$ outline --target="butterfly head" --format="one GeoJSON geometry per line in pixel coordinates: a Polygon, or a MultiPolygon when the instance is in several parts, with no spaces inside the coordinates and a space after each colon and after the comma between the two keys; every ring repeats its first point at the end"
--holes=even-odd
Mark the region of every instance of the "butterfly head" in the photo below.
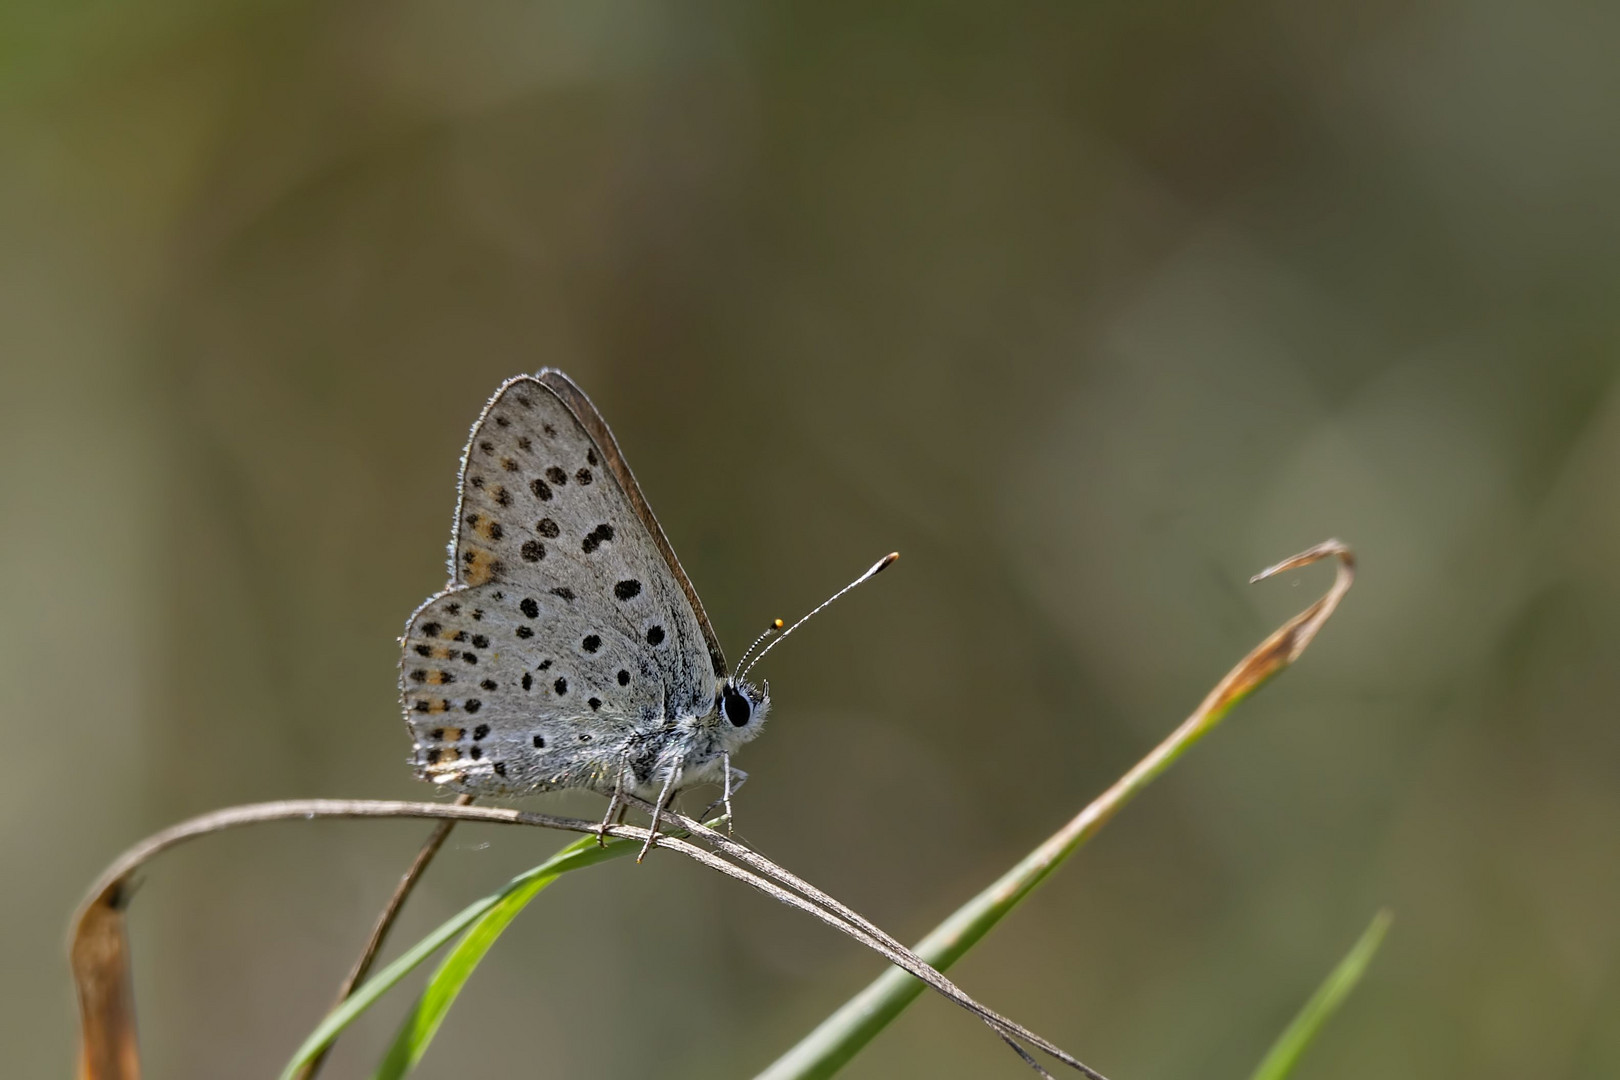
{"type": "Polygon", "coordinates": [[[885,569],[898,559],[898,553],[890,553],[856,579],[790,626],[781,619],[774,619],[745,652],[739,663],[737,675],[725,678],[716,694],[716,712],[719,718],[718,726],[729,750],[758,736],[770,704],[768,680],[758,688],[746,681],[747,672],[785,638],[840,597],[885,569]]]}
{"type": "Polygon", "coordinates": [[[730,746],[734,747],[750,741],[758,735],[770,706],[768,682],[759,687],[736,679],[728,678],[722,684],[717,696],[717,709],[721,720],[720,727],[724,741],[730,746]]]}

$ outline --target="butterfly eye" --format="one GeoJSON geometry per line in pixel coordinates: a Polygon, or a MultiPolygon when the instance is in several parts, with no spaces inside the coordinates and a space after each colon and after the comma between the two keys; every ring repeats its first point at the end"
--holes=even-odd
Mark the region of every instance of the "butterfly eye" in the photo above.
{"type": "Polygon", "coordinates": [[[727,718],[734,727],[745,727],[751,719],[752,707],[747,697],[728,684],[723,691],[723,706],[727,718]]]}

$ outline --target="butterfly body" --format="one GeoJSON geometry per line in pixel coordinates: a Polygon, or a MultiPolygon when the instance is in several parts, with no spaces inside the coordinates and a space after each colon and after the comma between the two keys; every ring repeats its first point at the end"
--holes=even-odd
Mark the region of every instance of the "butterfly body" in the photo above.
{"type": "Polygon", "coordinates": [[[521,794],[566,787],[646,795],[720,778],[733,752],[760,732],[769,694],[732,678],[707,616],[604,422],[584,394],[560,371],[511,378],[498,389],[475,424],[462,461],[457,512],[450,548],[451,582],[412,614],[402,639],[401,692],[418,777],[470,794],[521,794]]]}

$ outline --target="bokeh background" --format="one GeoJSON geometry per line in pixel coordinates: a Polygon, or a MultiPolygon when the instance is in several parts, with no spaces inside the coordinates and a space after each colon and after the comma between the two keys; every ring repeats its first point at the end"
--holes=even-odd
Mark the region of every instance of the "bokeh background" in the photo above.
{"type": "MultiPolygon", "coordinates": [[[[797,614],[893,547],[903,562],[771,658],[776,713],[744,757],[741,835],[906,938],[916,938],[1101,790],[1186,714],[1231,662],[1327,584],[1326,567],[1249,588],[1250,572],[1329,535],[1356,545],[1363,577],[1309,654],[1138,801],[956,970],[963,986],[1122,1079],[1240,1076],[1382,904],[1397,920],[1372,973],[1302,1067],[1300,1077],[1598,1077],[1620,1073],[1620,506],[1620,200],[1620,8],[1576,3],[1386,2],[1050,5],[20,2],[0,9],[0,740],[0,1042],[14,1076],[65,1076],[75,1036],[64,925],[83,888],[115,853],[152,829],[225,803],[293,796],[420,797],[394,695],[395,638],[414,605],[441,585],[457,458],[470,421],[502,377],[550,364],[570,370],[605,412],[733,655],[770,616],[797,614]]],[[[744,1076],[763,1066],[880,969],[847,940],[670,856],[566,879],[512,927],[451,1017],[420,1075],[744,1076]]],[[[152,1077],[268,1076],[314,1023],[425,828],[418,822],[265,826],[189,846],[151,866],[132,914],[145,1054],[152,1077]]],[[[926,998],[852,1064],[847,1075],[1022,1076],[1021,1067],[978,1023],[926,998]]],[[[560,844],[549,834],[464,827],[421,891],[397,940],[406,941],[560,844]]],[[[406,1003],[404,994],[344,1040],[329,1075],[364,1075],[406,1003]]],[[[545,801],[589,816],[598,799],[545,801]]]]}

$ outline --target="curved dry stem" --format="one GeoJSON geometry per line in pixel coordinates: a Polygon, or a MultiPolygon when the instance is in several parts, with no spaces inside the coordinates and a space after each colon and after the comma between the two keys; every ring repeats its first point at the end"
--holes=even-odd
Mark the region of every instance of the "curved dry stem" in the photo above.
{"type": "Polygon", "coordinates": [[[78,1065],[79,1080],[136,1080],[140,1073],[134,1002],[124,912],[134,892],[133,877],[151,858],[181,843],[237,827],[273,821],[325,818],[409,818],[533,825],[573,831],[589,831],[595,825],[581,820],[498,808],[395,801],[314,799],[281,801],[232,807],[206,813],[153,834],[125,851],[100,875],[73,918],[69,954],[80,1007],[81,1035],[78,1065]]]}
{"type": "MultiPolygon", "coordinates": [[[[139,1074],[123,912],[132,897],[131,878],[151,858],[185,841],[247,825],[286,820],[381,818],[415,818],[536,826],[596,835],[601,824],[573,818],[493,807],[372,800],[307,799],[252,804],[210,812],[165,829],[127,850],[100,876],[76,915],[70,952],[81,1005],[82,1035],[80,1075],[85,1080],[134,1080],[139,1074]]],[[[1097,1080],[1106,1080],[1052,1043],[979,1004],[907,950],[889,945],[889,935],[879,936],[756,873],[740,867],[683,840],[634,826],[617,825],[607,828],[608,835],[639,840],[674,851],[748,885],[843,932],[986,1021],[1006,1038],[1021,1038],[1097,1080]]],[[[775,876],[799,881],[761,857],[749,854],[775,876]]],[[[1040,1068],[1018,1047],[1025,1060],[1040,1068]]]]}
{"type": "MultiPolygon", "coordinates": [[[[434,836],[441,843],[449,823],[460,820],[525,825],[597,835],[602,826],[585,820],[502,808],[400,801],[309,799],[246,805],[207,813],[156,833],[124,852],[99,878],[74,917],[70,956],[80,1002],[82,1033],[79,1063],[80,1080],[135,1080],[140,1071],[123,909],[130,903],[132,875],[152,857],[184,841],[241,826],[279,820],[327,818],[420,818],[446,822],[434,836]]],[[[1330,540],[1256,575],[1256,580],[1330,556],[1339,559],[1338,575],[1330,592],[1271,635],[1224,678],[1180,727],[1120,780],[1009,872],[925,939],[918,951],[947,966],[1159,773],[1249,693],[1300,656],[1353,582],[1354,559],[1346,545],[1330,540]]],[[[1039,1072],[1046,1073],[1013,1039],[1023,1039],[1095,1080],[1105,1078],[1056,1046],[974,1001],[923,959],[846,906],[740,844],[683,815],[674,815],[693,835],[752,869],[744,869],[679,838],[657,835],[633,826],[609,826],[608,835],[642,840],[674,850],[829,924],[984,1020],[1039,1072]]],[[[870,1022],[876,1015],[879,1028],[920,990],[880,979],[777,1063],[779,1067],[808,1047],[824,1062],[845,1059],[876,1030],[870,1022]]],[[[391,904],[378,924],[377,945],[398,906],[391,904]]],[[[402,901],[416,875],[414,866],[395,895],[402,901]]],[[[422,867],[438,847],[432,839],[417,860],[422,867]]],[[[375,952],[369,947],[357,973],[375,952]]]]}

